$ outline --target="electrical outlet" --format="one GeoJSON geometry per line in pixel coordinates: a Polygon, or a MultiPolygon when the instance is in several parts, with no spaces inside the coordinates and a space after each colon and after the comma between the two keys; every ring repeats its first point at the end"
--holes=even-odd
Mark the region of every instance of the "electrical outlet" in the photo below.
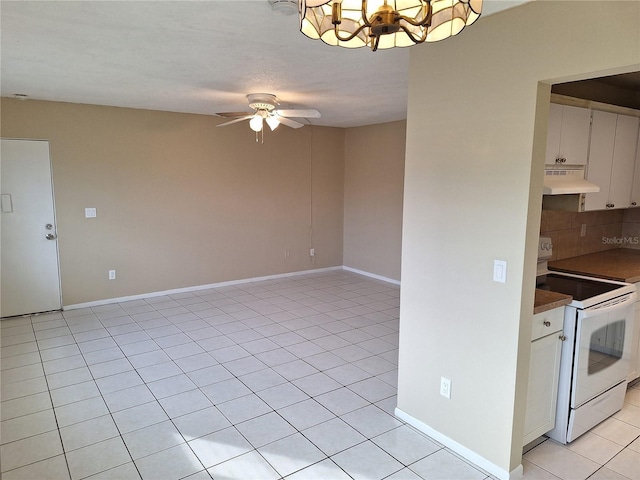
{"type": "Polygon", "coordinates": [[[312,248],[310,250],[310,256],[313,257],[315,256],[315,250],[316,249],[312,248]]]}
{"type": "Polygon", "coordinates": [[[290,250],[286,249],[284,253],[284,257],[285,259],[289,259],[290,257],[290,250]]]}
{"type": "Polygon", "coordinates": [[[444,377],[441,377],[440,392],[441,395],[446,398],[449,399],[451,398],[451,380],[448,379],[444,377]]]}
{"type": "Polygon", "coordinates": [[[586,235],[587,224],[586,226],[586,224],[581,224],[581,232],[580,236],[583,237],[587,236],[586,235]]]}
{"type": "Polygon", "coordinates": [[[108,272],[108,276],[109,280],[115,280],[116,278],[116,271],[114,270],[109,270],[108,272]]]}

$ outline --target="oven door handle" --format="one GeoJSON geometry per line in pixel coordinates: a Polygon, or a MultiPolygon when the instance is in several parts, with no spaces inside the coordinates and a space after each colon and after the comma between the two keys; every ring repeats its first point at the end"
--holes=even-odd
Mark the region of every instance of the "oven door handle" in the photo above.
{"type": "Polygon", "coordinates": [[[587,318],[597,316],[619,309],[626,308],[630,304],[635,303],[638,297],[637,293],[633,292],[622,300],[609,306],[598,308],[591,307],[587,308],[583,311],[583,318],[587,318]]]}

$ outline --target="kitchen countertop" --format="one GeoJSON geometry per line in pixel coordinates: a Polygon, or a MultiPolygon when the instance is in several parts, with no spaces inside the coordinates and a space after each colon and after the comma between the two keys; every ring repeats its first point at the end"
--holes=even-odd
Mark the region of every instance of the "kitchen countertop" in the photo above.
{"type": "Polygon", "coordinates": [[[635,283],[640,282],[640,250],[619,248],[581,256],[569,258],[548,263],[549,270],[553,270],[568,273],[591,276],[607,279],[631,283],[635,283]]]}
{"type": "Polygon", "coordinates": [[[535,289],[534,311],[534,315],[540,313],[569,304],[572,300],[572,296],[540,289],[535,289]]]}

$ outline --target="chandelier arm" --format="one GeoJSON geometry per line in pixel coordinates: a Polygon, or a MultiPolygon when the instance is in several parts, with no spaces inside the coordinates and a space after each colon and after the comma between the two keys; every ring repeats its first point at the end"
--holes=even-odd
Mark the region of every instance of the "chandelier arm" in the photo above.
{"type": "Polygon", "coordinates": [[[345,42],[349,41],[356,37],[360,32],[366,28],[367,28],[367,25],[363,25],[358,28],[357,30],[347,37],[346,38],[342,38],[339,33],[338,26],[338,24],[334,24],[334,32],[338,40],[345,42]]]}
{"type": "Polygon", "coordinates": [[[367,0],[362,0],[361,7],[361,12],[363,24],[364,27],[371,27],[371,24],[367,16],[367,0]]]}

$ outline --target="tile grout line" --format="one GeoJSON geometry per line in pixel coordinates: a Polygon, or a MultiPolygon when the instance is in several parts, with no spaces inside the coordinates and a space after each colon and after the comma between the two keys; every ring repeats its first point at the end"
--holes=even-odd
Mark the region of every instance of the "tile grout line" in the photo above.
{"type": "MultiPolygon", "coordinates": [[[[369,371],[363,370],[366,375],[366,377],[355,382],[344,384],[340,381],[333,379],[333,377],[329,376],[328,377],[337,382],[338,386],[320,394],[311,395],[304,393],[309,398],[290,404],[293,405],[308,400],[312,400],[323,408],[328,410],[332,414],[332,418],[321,422],[310,427],[316,426],[334,419],[338,419],[342,420],[342,416],[334,413],[322,404],[324,403],[317,400],[317,397],[323,394],[332,392],[343,388],[359,398],[362,398],[366,403],[366,405],[358,408],[347,413],[370,407],[374,407],[385,415],[390,415],[378,404],[391,396],[389,397],[384,397],[380,400],[374,402],[362,396],[356,391],[351,388],[353,384],[368,380],[375,379],[385,384],[390,386],[390,388],[396,389],[398,388],[380,377],[388,372],[374,373],[370,373],[369,371]]],[[[248,437],[245,436],[237,427],[237,425],[261,416],[263,416],[273,412],[277,414],[279,418],[283,420],[294,429],[295,432],[282,438],[286,438],[297,433],[298,433],[308,440],[313,445],[323,453],[324,459],[314,463],[305,466],[301,469],[308,468],[327,459],[334,465],[338,467],[342,472],[349,473],[345,470],[332,459],[333,455],[336,455],[349,449],[369,441],[373,444],[376,445],[373,439],[388,432],[406,425],[402,422],[389,430],[385,430],[384,432],[371,436],[365,435],[356,428],[350,425],[356,431],[357,431],[364,436],[365,439],[340,451],[330,456],[324,453],[312,440],[307,438],[304,433],[292,424],[277,410],[267,404],[269,407],[270,411],[255,417],[251,417],[251,418],[235,424],[229,419],[225,413],[220,412],[222,416],[230,422],[230,426],[234,426],[234,430],[238,433],[253,447],[248,437]]],[[[341,364],[333,367],[326,366],[318,368],[309,363],[304,359],[308,357],[299,357],[298,355],[288,351],[287,348],[281,345],[277,344],[279,347],[273,350],[282,350],[290,353],[297,359],[293,361],[300,361],[306,365],[310,365],[317,373],[310,374],[290,380],[284,376],[285,382],[268,387],[263,389],[272,388],[279,385],[290,385],[296,388],[298,388],[293,382],[297,379],[305,378],[309,376],[319,373],[326,375],[328,371],[346,365],[351,365],[355,366],[354,362],[367,359],[374,359],[378,358],[387,361],[382,355],[388,352],[375,353],[369,350],[365,349],[366,353],[366,356],[357,360],[351,361],[338,355],[336,356],[340,358],[341,364]]],[[[260,358],[256,357],[261,353],[266,353],[270,350],[255,353],[245,349],[247,353],[247,356],[240,357],[232,361],[240,360],[244,358],[250,358],[255,361],[261,362],[266,366],[259,370],[251,372],[251,371],[243,373],[241,370],[235,373],[229,370],[225,366],[225,364],[230,362],[220,362],[216,360],[216,365],[219,365],[230,373],[231,377],[246,387],[250,391],[246,395],[252,394],[263,401],[258,393],[262,390],[255,390],[244,380],[241,377],[264,370],[271,370],[279,375],[277,371],[273,368],[281,364],[277,364],[272,366],[263,362],[260,358]]],[[[149,389],[149,386],[152,381],[149,383],[140,376],[138,370],[129,359],[137,354],[127,355],[123,349],[122,350],[123,345],[120,345],[115,338],[119,335],[115,335],[108,329],[111,327],[106,327],[102,319],[96,315],[100,312],[92,311],[101,325],[106,331],[108,335],[119,349],[124,356],[132,370],[126,370],[136,372],[142,383],[149,390],[153,396],[154,400],[159,406],[175,428],[177,429],[177,425],[174,423],[174,419],[170,417],[168,412],[164,406],[160,402],[160,398],[155,395],[158,395],[149,389]]],[[[325,290],[334,290],[339,288],[329,283],[326,283],[326,288],[310,285],[302,285],[295,290],[298,293],[291,293],[291,294],[286,297],[291,301],[287,302],[292,307],[294,307],[293,303],[298,303],[305,306],[303,307],[295,307],[294,310],[300,310],[304,309],[315,310],[312,305],[306,305],[303,297],[307,294],[303,292],[315,291],[314,292],[320,291],[324,296],[325,290]]],[[[258,326],[254,323],[244,323],[249,320],[262,317],[270,320],[272,324],[280,325],[283,321],[278,321],[266,316],[269,314],[263,314],[246,306],[246,308],[252,310],[256,317],[250,317],[244,318],[240,315],[234,316],[230,314],[235,312],[226,313],[229,317],[233,317],[233,320],[229,319],[232,322],[239,322],[245,327],[242,331],[248,331],[250,330],[260,335],[256,340],[266,339],[270,338],[257,331],[258,326]]],[[[354,293],[364,289],[360,285],[356,286],[355,283],[350,284],[346,282],[342,284],[335,282],[341,286],[345,285],[349,285],[353,288],[345,288],[343,292],[347,293],[348,292],[353,295],[344,295],[342,300],[332,300],[332,303],[335,302],[347,301],[358,304],[355,306],[349,306],[341,307],[344,311],[348,308],[357,308],[365,303],[352,302],[349,298],[358,299],[365,295],[363,293],[354,293]]],[[[149,339],[153,341],[157,348],[165,354],[181,373],[174,376],[183,375],[192,382],[188,374],[193,371],[196,371],[200,369],[187,371],[176,362],[184,357],[175,358],[171,355],[167,353],[167,349],[180,346],[182,344],[168,345],[163,347],[156,342],[156,338],[163,338],[161,337],[153,337],[149,336],[149,339]]],[[[166,309],[157,310],[156,307],[149,303],[149,305],[165,319],[178,328],[181,332],[180,334],[184,335],[190,339],[188,343],[197,345],[203,350],[202,354],[207,354],[215,360],[215,358],[211,355],[212,351],[218,350],[220,349],[208,350],[200,345],[197,340],[190,336],[188,332],[199,330],[196,329],[185,331],[180,328],[179,323],[175,323],[169,318],[173,315],[168,316],[161,311],[166,309]]],[[[226,290],[237,295],[233,297],[227,296],[230,300],[235,301],[234,298],[240,298],[249,295],[254,297],[254,299],[244,299],[243,302],[249,302],[265,301],[266,300],[255,295],[256,291],[259,293],[261,292],[259,289],[254,291],[249,291],[251,288],[246,288],[246,289],[234,287],[226,290]],[[241,290],[245,293],[240,293],[241,290]]],[[[362,318],[363,313],[348,312],[352,315],[342,318],[339,316],[328,316],[331,317],[331,323],[339,322],[343,322],[350,327],[348,331],[357,331],[365,333],[368,333],[361,329],[364,327],[356,322],[352,323],[346,322],[345,320],[358,318],[362,318]]],[[[97,385],[97,379],[89,364],[88,364],[86,355],[91,352],[80,352],[85,365],[91,376],[92,380],[96,386],[102,400],[106,404],[102,390],[97,385]]],[[[137,320],[133,317],[134,313],[129,313],[122,305],[118,304],[119,308],[121,308],[126,316],[141,329],[141,331],[148,335],[147,330],[139,324],[137,320]]],[[[322,337],[309,338],[302,336],[305,339],[299,343],[309,342],[315,344],[315,340],[330,336],[338,336],[339,332],[333,332],[327,331],[328,333],[322,337]]],[[[218,411],[216,404],[206,395],[202,389],[207,386],[201,386],[195,383],[195,388],[188,390],[187,391],[198,391],[207,398],[218,411]]],[[[266,289],[272,288],[275,290],[282,290],[285,288],[280,285],[283,281],[271,282],[266,286],[266,289]]],[[[115,422],[112,412],[108,409],[110,415],[116,426],[117,431],[119,432],[119,436],[122,440],[126,447],[130,457],[132,458],[129,448],[124,441],[120,428],[115,422]]],[[[325,353],[331,353],[335,355],[334,351],[344,347],[332,348],[324,347],[317,345],[323,350],[316,355],[319,355],[325,353]]],[[[208,318],[214,318],[212,317],[200,317],[196,314],[195,316],[200,320],[209,325],[209,327],[202,327],[206,329],[210,327],[217,331],[215,326],[207,321],[208,318]]],[[[371,326],[380,324],[381,325],[389,322],[391,320],[368,320],[371,326]]],[[[327,315],[326,311],[320,311],[316,310],[317,314],[306,314],[301,317],[296,317],[303,319],[309,316],[323,315],[327,315]]],[[[395,458],[392,454],[381,447],[380,448],[390,456],[396,460],[404,468],[408,468],[408,465],[395,458]]],[[[371,340],[380,339],[383,337],[390,335],[397,335],[397,328],[394,333],[383,335],[371,335],[371,340]]],[[[349,347],[355,346],[359,348],[359,344],[369,340],[357,341],[353,339],[349,341],[349,347]]],[[[253,340],[242,341],[240,344],[237,340],[232,340],[234,345],[244,349],[243,345],[253,340]]],[[[374,293],[370,285],[367,289],[367,295],[379,295],[378,293],[374,293]]],[[[371,312],[373,313],[387,311],[398,307],[389,306],[389,308],[382,310],[377,310],[371,312]]],[[[259,453],[261,458],[262,458],[269,464],[270,464],[255,446],[251,451],[255,451],[259,453]]],[[[228,335],[236,332],[223,333],[219,331],[221,337],[230,338],[228,335]]],[[[290,333],[294,333],[302,328],[292,329],[284,326],[290,333]]],[[[184,434],[178,430],[184,443],[189,443],[184,436],[184,434]]],[[[169,398],[172,396],[179,395],[186,392],[176,393],[162,398],[169,398]]],[[[76,345],[79,345],[76,339],[76,334],[71,333],[76,345]]],[[[184,308],[192,313],[195,313],[184,305],[180,304],[182,308],[184,308]]],[[[45,379],[48,387],[50,385],[45,372],[45,379]]],[[[322,324],[314,324],[314,326],[322,329],[322,324]]],[[[279,297],[284,295],[280,293],[275,296],[275,291],[273,298],[279,297]]],[[[49,396],[53,406],[53,402],[51,396],[51,391],[49,388],[49,396]]],[[[191,453],[197,456],[191,447],[191,445],[189,445],[191,453]]],[[[171,376],[162,378],[153,381],[159,381],[167,378],[171,378],[171,376]]],[[[214,308],[218,308],[216,306],[207,301],[206,302],[214,308]]],[[[41,351],[37,343],[40,357],[42,362],[41,351]]],[[[105,360],[105,362],[94,362],[98,364],[115,360],[105,360]]],[[[175,298],[168,297],[173,301],[179,303],[175,298]]],[[[117,374],[111,374],[101,378],[105,378],[114,375],[118,375],[117,374]]],[[[69,325],[67,319],[63,317],[68,327],[69,325]]],[[[271,304],[279,308],[278,304],[275,303],[271,304]]],[[[287,312],[290,310],[282,309],[280,311],[287,312]]],[[[132,461],[137,469],[137,464],[132,459],[132,461]]],[[[59,427],[57,418],[56,416],[56,423],[59,427]]],[[[134,333],[132,332],[128,332],[121,335],[125,335],[128,333],[134,333]]],[[[242,302],[236,302],[239,306],[242,302]]],[[[187,358],[194,355],[186,355],[187,358]]],[[[395,368],[397,371],[397,364],[395,364],[395,368]]],[[[214,382],[212,385],[221,382],[214,382]]],[[[229,402],[231,402],[235,399],[230,399],[229,402]]],[[[394,350],[392,349],[387,351],[390,352],[394,350]]],[[[289,405],[281,408],[285,408],[291,405],[289,405]]],[[[360,284],[365,282],[357,282],[360,284]]],[[[377,299],[369,299],[373,301],[377,299]]],[[[288,364],[292,362],[284,362],[288,364]]],[[[443,448],[441,445],[439,449],[443,448]]],[[[288,346],[294,345],[293,343],[288,346]]],[[[319,298],[322,295],[318,295],[319,298]]],[[[156,303],[162,303],[161,301],[156,303]]],[[[167,307],[168,310],[171,307],[167,307]]],[[[110,318],[116,318],[115,316],[110,318]]],[[[144,352],[138,353],[143,354],[144,352]]],[[[104,471],[111,470],[108,469],[104,471]]],[[[395,418],[391,415],[392,418],[395,418]]],[[[95,351],[101,350],[99,349],[95,351]]],[[[64,445],[63,450],[64,452],[64,445]]]]}

